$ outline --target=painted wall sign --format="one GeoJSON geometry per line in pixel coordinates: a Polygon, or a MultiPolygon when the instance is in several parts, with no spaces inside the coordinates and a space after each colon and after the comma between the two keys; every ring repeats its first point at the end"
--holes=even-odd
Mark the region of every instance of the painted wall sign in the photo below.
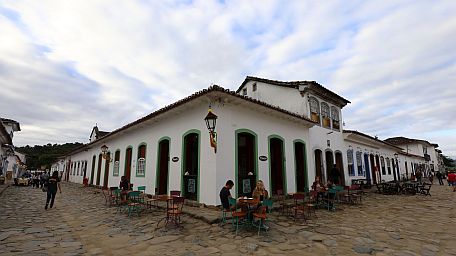
{"type": "Polygon", "coordinates": [[[174,162],[178,162],[179,161],[179,157],[173,157],[172,160],[174,162]]]}
{"type": "Polygon", "coordinates": [[[267,156],[263,156],[263,155],[259,157],[259,160],[261,161],[265,161],[269,158],[267,156]]]}

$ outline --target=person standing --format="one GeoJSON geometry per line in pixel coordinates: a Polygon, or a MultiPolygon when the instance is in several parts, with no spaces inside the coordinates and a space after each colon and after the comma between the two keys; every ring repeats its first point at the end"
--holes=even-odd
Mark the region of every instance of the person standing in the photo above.
{"type": "Polygon", "coordinates": [[[62,193],[60,183],[60,179],[58,175],[58,171],[54,171],[52,175],[47,181],[45,185],[46,187],[47,185],[47,196],[45,208],[47,211],[49,202],[50,204],[50,208],[52,208],[54,204],[55,197],[57,192],[57,187],[60,193],[62,193]]]}
{"type": "Polygon", "coordinates": [[[442,173],[439,171],[437,171],[436,176],[439,182],[439,185],[444,185],[443,180],[442,173]]]}
{"type": "Polygon", "coordinates": [[[49,178],[49,175],[46,170],[41,176],[40,179],[41,188],[43,188],[43,187],[47,182],[49,178]]]}

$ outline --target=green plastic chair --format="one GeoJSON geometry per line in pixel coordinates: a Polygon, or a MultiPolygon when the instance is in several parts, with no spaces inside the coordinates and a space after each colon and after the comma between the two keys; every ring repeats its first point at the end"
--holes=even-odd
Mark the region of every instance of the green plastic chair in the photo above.
{"type": "Polygon", "coordinates": [[[271,213],[272,211],[273,205],[273,201],[269,199],[264,199],[266,200],[263,200],[262,206],[268,207],[267,208],[267,213],[271,213]]]}
{"type": "Polygon", "coordinates": [[[133,191],[128,193],[129,200],[128,205],[128,216],[131,217],[132,213],[135,212],[136,212],[138,216],[139,216],[142,205],[141,203],[141,199],[140,192],[138,191],[133,191]]]}
{"type": "Polygon", "coordinates": [[[146,189],[146,186],[138,186],[138,191],[143,192],[141,193],[145,193],[146,189]]]}

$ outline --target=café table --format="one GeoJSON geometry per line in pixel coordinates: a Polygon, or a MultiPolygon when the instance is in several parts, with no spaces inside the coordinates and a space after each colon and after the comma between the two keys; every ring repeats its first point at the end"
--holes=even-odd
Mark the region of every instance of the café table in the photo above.
{"type": "Polygon", "coordinates": [[[256,211],[256,206],[261,202],[258,200],[253,198],[249,198],[241,197],[242,198],[238,198],[238,202],[241,204],[246,206],[247,207],[248,217],[249,220],[252,220],[252,213],[255,209],[256,211]]]}

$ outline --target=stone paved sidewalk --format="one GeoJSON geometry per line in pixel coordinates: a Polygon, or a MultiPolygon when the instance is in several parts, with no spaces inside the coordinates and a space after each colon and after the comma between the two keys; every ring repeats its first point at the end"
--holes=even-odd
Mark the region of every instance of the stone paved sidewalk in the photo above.
{"type": "MultiPolygon", "coordinates": [[[[45,193],[30,187],[9,187],[0,198],[0,255],[207,255],[375,255],[456,255],[456,230],[453,226],[456,221],[456,193],[451,192],[448,186],[434,186],[431,191],[432,197],[416,196],[393,196],[370,194],[361,206],[344,206],[334,213],[323,210],[316,211],[318,218],[314,218],[305,223],[301,221],[294,221],[275,213],[271,214],[270,231],[258,237],[255,230],[242,229],[236,237],[230,224],[221,227],[184,215],[182,229],[170,228],[157,228],[157,221],[164,216],[163,210],[156,210],[129,218],[125,214],[117,213],[115,208],[106,207],[101,193],[92,188],[84,188],[79,185],[62,183],[63,193],[57,195],[55,208],[45,211],[44,207],[45,193]]],[[[195,211],[199,208],[193,208],[189,211],[195,211]]]]}

